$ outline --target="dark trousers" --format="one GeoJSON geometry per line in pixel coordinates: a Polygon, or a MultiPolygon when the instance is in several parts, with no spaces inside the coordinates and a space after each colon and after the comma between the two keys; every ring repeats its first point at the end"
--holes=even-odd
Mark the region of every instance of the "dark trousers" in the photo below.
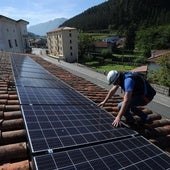
{"type": "MultiPolygon", "coordinates": [[[[141,118],[142,121],[145,121],[147,117],[147,115],[140,109],[136,107],[139,106],[145,106],[147,104],[146,101],[145,101],[143,96],[133,96],[131,99],[131,100],[128,107],[127,108],[127,109],[124,115],[127,121],[129,121],[133,120],[133,117],[130,113],[130,111],[137,115],[141,118]]],[[[119,110],[122,106],[123,101],[118,104],[118,105],[119,110]]]]}

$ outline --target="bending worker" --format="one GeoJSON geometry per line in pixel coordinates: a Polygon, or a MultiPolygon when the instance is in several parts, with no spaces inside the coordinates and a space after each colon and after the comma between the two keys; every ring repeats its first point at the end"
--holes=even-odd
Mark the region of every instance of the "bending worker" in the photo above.
{"type": "Polygon", "coordinates": [[[109,91],[105,98],[99,105],[100,106],[104,106],[104,105],[110,97],[114,95],[120,86],[123,89],[124,93],[123,101],[118,104],[119,111],[115,119],[112,124],[113,126],[117,127],[119,124],[121,120],[122,116],[125,116],[127,124],[128,123],[134,123],[134,121],[133,117],[130,112],[132,112],[137,115],[141,118],[138,124],[151,123],[151,117],[144,113],[141,109],[137,108],[137,106],[144,106],[148,104],[153,98],[156,93],[155,91],[145,79],[140,75],[136,73],[128,72],[125,73],[119,72],[115,70],[112,70],[108,73],[107,78],[109,84],[113,84],[113,86],[109,91]]]}

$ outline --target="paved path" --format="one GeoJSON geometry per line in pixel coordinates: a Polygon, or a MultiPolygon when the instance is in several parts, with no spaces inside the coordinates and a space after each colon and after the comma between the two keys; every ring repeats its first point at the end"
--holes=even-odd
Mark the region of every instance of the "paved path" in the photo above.
{"type": "MultiPolygon", "coordinates": [[[[97,72],[83,65],[82,65],[75,63],[69,63],[62,61],[59,62],[57,59],[47,56],[44,52],[41,52],[42,55],[39,54],[41,53],[37,51],[33,51],[33,52],[46,60],[55,64],[63,68],[76,75],[84,78],[92,82],[93,83],[98,85],[108,90],[112,87],[110,86],[109,86],[106,80],[106,76],[103,74],[97,72]]],[[[146,106],[150,109],[155,113],[157,113],[161,114],[164,118],[169,118],[170,120],[170,97],[157,93],[152,102],[146,106]]],[[[122,95],[120,94],[122,93],[118,92],[119,95],[122,95]]]]}

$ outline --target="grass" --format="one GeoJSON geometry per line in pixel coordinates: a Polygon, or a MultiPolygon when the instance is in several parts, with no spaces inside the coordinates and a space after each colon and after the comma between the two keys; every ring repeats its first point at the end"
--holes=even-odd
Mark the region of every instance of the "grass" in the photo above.
{"type": "Polygon", "coordinates": [[[97,71],[98,72],[104,73],[104,72],[106,73],[110,71],[111,70],[125,71],[129,71],[135,68],[135,66],[123,65],[113,64],[101,65],[100,66],[98,62],[86,62],[86,63],[85,65],[97,71]]]}

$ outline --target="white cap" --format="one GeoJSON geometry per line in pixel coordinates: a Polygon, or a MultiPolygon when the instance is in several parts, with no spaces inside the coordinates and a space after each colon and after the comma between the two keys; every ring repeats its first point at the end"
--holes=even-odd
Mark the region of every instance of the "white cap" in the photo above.
{"type": "Polygon", "coordinates": [[[107,79],[109,83],[109,85],[116,81],[120,74],[119,72],[115,70],[111,70],[111,72],[110,70],[107,76],[107,79]]]}

